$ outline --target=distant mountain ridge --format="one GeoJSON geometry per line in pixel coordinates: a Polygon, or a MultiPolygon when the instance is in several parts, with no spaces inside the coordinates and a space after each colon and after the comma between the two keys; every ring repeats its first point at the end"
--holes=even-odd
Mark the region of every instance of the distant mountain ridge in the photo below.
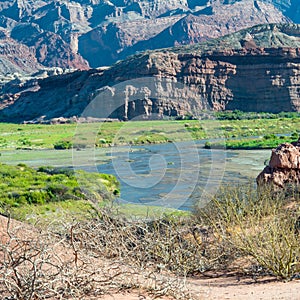
{"type": "Polygon", "coordinates": [[[266,24],[256,26],[216,39],[197,44],[149,51],[133,55],[107,69],[92,69],[39,79],[35,77],[28,81],[16,79],[4,85],[0,97],[0,121],[17,122],[31,121],[36,122],[57,122],[56,118],[78,119],[92,101],[101,95],[85,116],[106,118],[110,117],[124,120],[140,117],[147,119],[154,115],[161,117],[165,115],[176,117],[189,114],[194,110],[234,110],[274,112],[287,111],[300,111],[300,24],[266,24]],[[109,112],[112,107],[118,108],[109,112]]]}
{"type": "Polygon", "coordinates": [[[179,45],[192,44],[234,32],[240,29],[263,23],[279,23],[300,22],[300,3],[296,0],[173,0],[166,1],[158,0],[22,0],[1,0],[0,5],[0,45],[7,43],[14,44],[16,48],[23,47],[24,51],[14,53],[0,47],[0,74],[7,74],[13,72],[34,72],[44,67],[56,67],[78,69],[86,69],[90,67],[107,66],[138,51],[168,47],[179,45]],[[30,63],[19,63],[28,60],[28,53],[33,54],[30,63]],[[10,58],[15,55],[17,63],[10,58]]]}

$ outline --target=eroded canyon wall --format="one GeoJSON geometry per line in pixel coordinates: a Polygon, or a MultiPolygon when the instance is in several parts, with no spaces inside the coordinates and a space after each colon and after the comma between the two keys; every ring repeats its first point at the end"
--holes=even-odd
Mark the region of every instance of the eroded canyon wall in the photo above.
{"type": "Polygon", "coordinates": [[[24,83],[15,82],[5,87],[2,97],[0,115],[1,120],[19,122],[36,119],[45,120],[60,117],[68,118],[82,115],[103,118],[110,117],[125,120],[138,117],[145,118],[168,116],[180,116],[188,114],[196,114],[200,111],[207,110],[231,110],[275,112],[288,111],[300,111],[300,48],[289,48],[244,48],[236,50],[208,51],[204,54],[190,53],[178,53],[169,51],[153,52],[132,57],[107,70],[100,70],[80,71],[73,73],[56,76],[24,83]]]}

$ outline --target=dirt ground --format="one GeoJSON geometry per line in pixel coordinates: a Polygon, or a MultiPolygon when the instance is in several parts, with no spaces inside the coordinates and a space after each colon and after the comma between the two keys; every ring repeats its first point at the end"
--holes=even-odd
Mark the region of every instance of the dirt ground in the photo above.
{"type": "MultiPolygon", "coordinates": [[[[255,282],[254,280],[246,278],[226,277],[221,277],[214,279],[198,279],[189,281],[190,288],[194,295],[196,295],[199,300],[225,300],[229,299],[238,300],[274,300],[272,299],[296,300],[300,299],[300,281],[294,281],[285,283],[276,281],[275,279],[263,278],[255,282]]],[[[139,294],[135,292],[128,293],[123,293],[110,295],[106,295],[103,299],[108,300],[148,300],[152,299],[151,297],[139,296],[139,294]]],[[[171,299],[169,298],[155,298],[158,299],[171,299]]]]}
{"type": "Polygon", "coordinates": [[[222,277],[214,279],[202,279],[194,280],[190,283],[195,294],[203,295],[203,299],[209,299],[213,300],[218,299],[245,299],[249,300],[270,299],[300,299],[300,295],[299,291],[300,285],[300,281],[294,281],[286,283],[277,281],[269,278],[260,278],[257,282],[252,279],[248,278],[226,277],[222,277]]]}
{"type": "MultiPolygon", "coordinates": [[[[265,299],[269,300],[273,299],[300,300],[300,280],[296,280],[289,282],[282,282],[272,278],[262,278],[240,277],[233,275],[216,276],[216,278],[206,277],[188,279],[186,283],[187,289],[200,300],[204,299],[211,300],[227,300],[225,299],[256,300],[265,299]]],[[[108,295],[103,296],[101,299],[108,300],[143,300],[154,299],[145,295],[145,292],[131,291],[121,293],[108,295]]],[[[7,219],[1,216],[0,217],[0,242],[4,244],[7,238],[6,232],[7,219]]],[[[30,226],[22,224],[25,232],[30,235],[34,232],[30,226]]],[[[156,297],[155,299],[169,300],[173,298],[163,297],[156,297]]],[[[16,225],[20,226],[20,222],[12,221],[12,226],[16,225]]]]}

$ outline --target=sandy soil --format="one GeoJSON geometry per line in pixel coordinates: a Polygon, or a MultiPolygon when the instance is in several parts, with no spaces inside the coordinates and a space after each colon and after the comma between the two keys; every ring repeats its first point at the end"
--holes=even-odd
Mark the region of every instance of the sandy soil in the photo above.
{"type": "MultiPolygon", "coordinates": [[[[280,282],[273,278],[262,278],[240,277],[232,275],[228,275],[215,278],[208,278],[206,277],[187,279],[186,286],[191,293],[198,299],[216,300],[217,299],[224,300],[228,299],[255,300],[265,299],[269,300],[273,299],[300,300],[300,280],[296,280],[289,282],[280,282]]],[[[122,293],[107,295],[101,298],[105,300],[147,300],[152,298],[136,291],[131,291],[122,293]]],[[[6,230],[7,222],[6,218],[0,216],[0,243],[4,243],[7,239],[6,230]]],[[[12,226],[18,226],[22,225],[24,232],[30,235],[34,232],[31,227],[12,220],[11,223],[12,226]]],[[[155,299],[161,299],[168,300],[173,298],[165,297],[159,297],[155,299]]]]}
{"type": "MultiPolygon", "coordinates": [[[[222,278],[210,279],[204,279],[190,280],[189,282],[190,288],[193,293],[198,299],[217,300],[224,300],[228,299],[239,300],[274,300],[272,299],[296,300],[300,299],[300,294],[299,290],[300,286],[300,281],[294,281],[285,283],[276,281],[273,279],[267,279],[263,278],[255,282],[254,280],[245,278],[238,279],[235,277],[229,277],[225,278],[221,277],[222,278]]],[[[109,300],[145,300],[152,299],[151,297],[139,296],[139,294],[134,292],[129,293],[124,293],[109,295],[106,296],[102,299],[109,300]]],[[[155,298],[158,299],[171,299],[169,298],[155,298]]]]}
{"type": "Polygon", "coordinates": [[[286,283],[277,281],[269,278],[262,278],[256,281],[250,278],[224,277],[213,279],[200,279],[191,281],[192,290],[199,295],[203,294],[203,299],[209,299],[213,300],[218,299],[245,299],[249,300],[270,299],[300,299],[300,295],[299,291],[300,285],[300,281],[294,281],[286,283]]]}

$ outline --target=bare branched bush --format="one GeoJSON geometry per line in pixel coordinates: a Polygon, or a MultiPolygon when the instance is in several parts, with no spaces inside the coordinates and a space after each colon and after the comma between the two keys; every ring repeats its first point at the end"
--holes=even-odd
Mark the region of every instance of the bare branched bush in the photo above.
{"type": "Polygon", "coordinates": [[[238,258],[251,269],[254,262],[256,270],[262,269],[266,273],[290,280],[300,272],[299,258],[300,254],[300,223],[299,198],[297,192],[285,191],[280,192],[267,189],[256,190],[252,185],[248,187],[227,188],[216,196],[203,208],[196,209],[193,217],[175,217],[169,216],[152,220],[130,220],[113,211],[101,209],[93,220],[65,223],[57,221],[45,228],[29,226],[8,219],[6,229],[0,237],[0,293],[4,299],[30,300],[43,299],[85,299],[98,298],[103,295],[129,289],[134,289],[142,293],[152,294],[153,298],[169,295],[176,299],[198,299],[189,290],[186,280],[187,276],[211,270],[222,271],[238,258]]]}
{"type": "Polygon", "coordinates": [[[221,252],[220,247],[218,250],[210,243],[208,230],[200,227],[193,223],[190,218],[181,219],[177,217],[171,217],[149,221],[137,221],[133,222],[124,218],[111,218],[114,214],[103,210],[101,216],[97,221],[90,223],[79,223],[75,234],[78,242],[98,257],[106,257],[112,259],[121,259],[141,268],[146,268],[150,266],[157,271],[169,270],[179,275],[185,276],[191,274],[202,272],[211,268],[217,259],[221,252]]]}
{"type": "MultiPolygon", "coordinates": [[[[151,263],[147,263],[147,254],[148,246],[142,244],[149,242],[154,243],[149,238],[139,242],[140,237],[147,234],[141,225],[130,223],[125,225],[118,219],[111,219],[103,213],[103,217],[98,220],[84,223],[63,224],[58,228],[56,223],[54,232],[50,227],[45,230],[39,230],[32,228],[25,230],[26,226],[12,226],[9,219],[6,231],[1,238],[0,260],[0,294],[9,299],[27,300],[32,299],[87,299],[128,289],[137,289],[142,293],[152,294],[154,298],[164,295],[170,295],[177,299],[195,299],[186,287],[184,278],[177,277],[166,271],[157,273],[155,258],[151,257],[151,263]]],[[[159,229],[161,233],[167,229],[159,229]]]]}
{"type": "Polygon", "coordinates": [[[299,198],[297,193],[290,190],[275,191],[269,186],[261,187],[258,192],[252,185],[247,187],[235,187],[231,188],[227,187],[216,196],[215,196],[207,207],[203,209],[198,209],[195,213],[199,220],[213,228],[215,239],[227,244],[229,248],[233,249],[236,256],[243,256],[255,261],[264,270],[270,274],[285,279],[291,279],[300,272],[300,266],[299,262],[300,254],[300,239],[298,226],[300,213],[299,208],[299,198]]]}
{"type": "Polygon", "coordinates": [[[6,234],[2,236],[0,252],[1,261],[0,264],[0,290],[2,295],[6,295],[13,296],[13,299],[38,299],[38,295],[43,294],[45,298],[53,296],[56,293],[52,289],[51,285],[56,279],[61,270],[62,265],[57,257],[50,247],[49,241],[45,240],[48,236],[39,236],[39,238],[34,237],[33,233],[23,232],[23,234],[17,234],[20,228],[10,229],[10,221],[9,219],[7,226],[6,234]]]}

